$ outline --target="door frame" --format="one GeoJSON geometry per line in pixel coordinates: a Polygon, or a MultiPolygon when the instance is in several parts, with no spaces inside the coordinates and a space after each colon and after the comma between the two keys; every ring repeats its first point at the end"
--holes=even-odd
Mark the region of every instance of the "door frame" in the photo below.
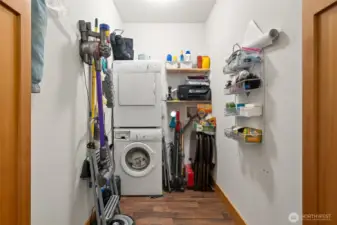
{"type": "MultiPolygon", "coordinates": [[[[319,189],[318,174],[318,136],[317,132],[318,126],[318,98],[317,75],[317,36],[315,36],[316,26],[316,16],[325,9],[337,3],[337,0],[303,0],[303,14],[302,12],[303,19],[302,23],[303,25],[302,48],[303,46],[302,64],[303,74],[302,78],[303,98],[302,105],[303,109],[302,116],[302,175],[302,194],[303,200],[302,204],[303,210],[303,214],[312,214],[319,213],[318,209],[319,198],[318,193],[319,189]]],[[[303,221],[303,225],[311,224],[318,224],[311,221],[303,221]]]]}
{"type": "Polygon", "coordinates": [[[18,207],[17,212],[14,212],[18,218],[18,224],[25,225],[29,225],[31,222],[31,0],[0,0],[0,4],[15,12],[19,18],[18,21],[20,29],[20,35],[18,38],[18,43],[20,43],[19,51],[19,62],[20,68],[19,73],[19,85],[18,96],[19,102],[17,118],[18,118],[18,149],[17,158],[18,174],[14,174],[18,180],[18,207]]]}

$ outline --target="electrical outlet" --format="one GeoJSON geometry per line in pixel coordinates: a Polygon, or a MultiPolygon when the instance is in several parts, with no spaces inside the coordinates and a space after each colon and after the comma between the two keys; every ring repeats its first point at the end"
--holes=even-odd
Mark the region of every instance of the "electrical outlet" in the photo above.
{"type": "Polygon", "coordinates": [[[269,175],[269,171],[265,169],[262,169],[262,172],[267,175],[269,175]]]}

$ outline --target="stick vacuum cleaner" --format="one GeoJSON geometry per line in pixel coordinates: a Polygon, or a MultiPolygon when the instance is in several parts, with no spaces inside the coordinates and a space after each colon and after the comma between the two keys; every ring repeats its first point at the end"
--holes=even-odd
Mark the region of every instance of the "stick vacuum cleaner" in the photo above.
{"type": "MultiPolygon", "coordinates": [[[[81,33],[80,54],[83,62],[91,66],[94,58],[94,62],[96,73],[96,85],[97,97],[98,117],[94,119],[97,120],[99,125],[99,150],[97,153],[93,137],[92,126],[88,126],[89,136],[88,150],[94,152],[91,156],[90,166],[92,174],[91,177],[93,187],[94,198],[99,200],[95,201],[96,213],[96,221],[98,225],[134,225],[134,220],[129,216],[120,214],[119,205],[119,197],[117,195],[110,195],[108,202],[104,204],[104,200],[100,188],[109,186],[116,190],[116,185],[114,181],[114,167],[111,163],[111,159],[109,151],[108,140],[105,135],[102,84],[101,74],[102,70],[107,69],[106,61],[103,58],[107,59],[111,54],[111,49],[107,40],[109,36],[109,26],[105,24],[100,24],[100,33],[92,32],[91,28],[91,24],[81,20],[79,23],[79,29],[81,33]],[[95,40],[89,40],[89,38],[95,38],[95,40]]],[[[90,122],[93,115],[91,111],[96,111],[93,104],[89,109],[90,122]]],[[[91,79],[93,77],[94,73],[92,73],[90,77],[91,79]]]]}

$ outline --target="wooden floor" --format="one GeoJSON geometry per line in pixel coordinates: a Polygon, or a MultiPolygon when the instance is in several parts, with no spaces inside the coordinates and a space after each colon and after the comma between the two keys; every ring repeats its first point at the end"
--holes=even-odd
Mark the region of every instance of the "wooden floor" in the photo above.
{"type": "Polygon", "coordinates": [[[235,225],[231,218],[227,212],[224,205],[216,194],[217,193],[206,193],[200,192],[188,191],[184,193],[168,193],[164,195],[164,197],[157,198],[141,197],[123,197],[121,201],[122,212],[131,216],[136,220],[136,225],[235,225]]]}

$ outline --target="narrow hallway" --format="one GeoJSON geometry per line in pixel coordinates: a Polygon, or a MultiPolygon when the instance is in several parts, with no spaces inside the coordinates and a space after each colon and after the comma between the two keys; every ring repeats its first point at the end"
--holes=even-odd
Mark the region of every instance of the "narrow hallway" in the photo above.
{"type": "Polygon", "coordinates": [[[121,205],[123,213],[130,215],[136,220],[136,225],[235,225],[235,224],[226,210],[225,206],[215,192],[203,192],[187,191],[184,193],[171,193],[165,194],[165,196],[154,199],[147,197],[123,197],[121,201],[121,205]]]}
{"type": "Polygon", "coordinates": [[[304,225],[318,219],[333,220],[330,214],[337,214],[333,201],[337,188],[329,172],[337,170],[333,145],[334,123],[334,92],[326,92],[337,85],[337,66],[329,58],[336,58],[337,34],[331,27],[337,20],[337,0],[283,0],[103,0],[99,1],[47,0],[0,0],[0,13],[6,34],[0,43],[7,54],[3,56],[3,74],[8,74],[1,85],[5,107],[2,111],[3,127],[0,144],[0,183],[12,184],[0,188],[0,209],[0,217],[4,224],[19,225],[252,225],[304,225]],[[18,90],[22,87],[31,90],[37,76],[39,80],[40,93],[18,90]],[[41,3],[41,13],[35,13],[30,4],[41,3]],[[29,74],[31,68],[41,67],[36,76],[29,74]],[[320,190],[326,191],[326,199],[320,199],[320,190]],[[322,86],[320,90],[312,90],[315,82],[322,86]],[[313,127],[319,123],[323,124],[321,132],[313,127]],[[33,48],[39,60],[33,60],[33,48]],[[216,192],[199,192],[194,190],[210,191],[213,187],[216,192]],[[24,210],[18,201],[26,202],[24,210]],[[12,217],[10,212],[17,212],[18,217],[12,217]],[[325,201],[318,210],[318,201],[325,201]],[[308,14],[305,20],[301,11],[308,14]],[[44,24],[35,23],[35,18],[44,24]],[[28,65],[19,65],[20,60],[28,65]],[[315,5],[316,9],[306,9],[315,5]],[[326,186],[324,179],[331,184],[326,186]],[[178,192],[163,193],[170,190],[178,192]],[[312,31],[314,25],[319,27],[312,31]]]}

